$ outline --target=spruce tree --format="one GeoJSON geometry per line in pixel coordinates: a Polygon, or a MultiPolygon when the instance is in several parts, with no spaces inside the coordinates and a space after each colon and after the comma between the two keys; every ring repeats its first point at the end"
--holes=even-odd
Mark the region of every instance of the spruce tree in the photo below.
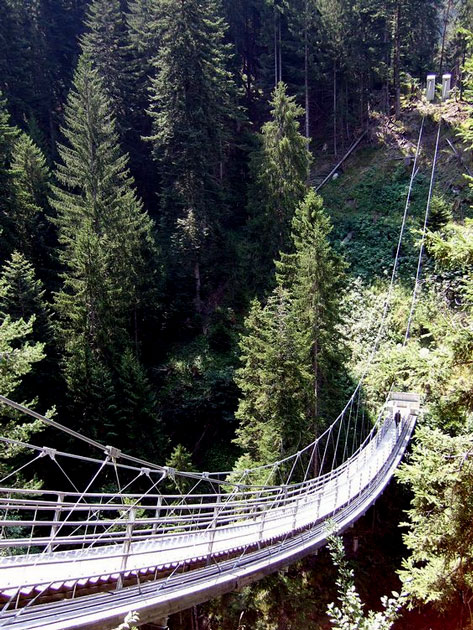
{"type": "MultiPolygon", "coordinates": [[[[237,372],[236,382],[242,393],[236,416],[240,421],[235,442],[244,450],[243,459],[235,465],[237,469],[258,465],[265,465],[291,454],[310,441],[306,415],[307,409],[307,399],[310,394],[311,375],[304,357],[303,337],[299,331],[290,292],[277,286],[264,307],[256,299],[245,322],[246,332],[240,343],[242,366],[237,372]]],[[[260,478],[253,481],[264,481],[260,478]]]]}
{"type": "MultiPolygon", "coordinates": [[[[30,341],[33,332],[34,316],[24,319],[15,319],[8,315],[3,314],[0,320],[0,390],[4,396],[13,398],[24,402],[22,385],[24,378],[30,373],[34,366],[44,358],[44,344],[30,341]]],[[[2,434],[12,439],[27,442],[31,436],[41,430],[42,426],[40,421],[26,422],[19,419],[16,413],[2,405],[0,409],[0,422],[2,434]]],[[[2,444],[0,450],[0,473],[2,477],[15,468],[15,460],[24,450],[20,447],[2,444]]],[[[0,302],[4,300],[7,288],[4,283],[0,282],[0,302]]],[[[32,404],[31,398],[26,403],[32,404]]]]}
{"type": "Polygon", "coordinates": [[[47,343],[52,342],[52,311],[46,299],[43,284],[36,276],[33,266],[21,253],[15,251],[3,267],[0,279],[0,284],[2,291],[0,298],[0,313],[4,316],[9,316],[14,320],[22,319],[27,322],[33,317],[32,334],[32,340],[47,343]]]}
{"type": "Polygon", "coordinates": [[[236,415],[240,422],[236,441],[244,451],[243,459],[237,464],[238,468],[269,463],[294,452],[311,441],[334,417],[338,410],[332,401],[340,399],[340,379],[345,351],[338,330],[341,319],[339,309],[342,284],[343,264],[329,244],[330,223],[323,211],[321,199],[312,190],[299,205],[292,223],[293,254],[283,254],[277,265],[277,285],[264,307],[256,300],[246,321],[246,332],[240,342],[242,366],[237,372],[236,382],[242,393],[236,415]]]}
{"type": "Polygon", "coordinates": [[[126,348],[139,342],[140,313],[144,307],[147,289],[153,282],[153,260],[154,248],[151,223],[135,193],[133,181],[127,168],[127,157],[121,154],[110,106],[97,71],[85,57],[79,63],[65,113],[64,144],[59,145],[60,162],[56,169],[57,185],[53,187],[51,202],[57,213],[56,221],[61,249],[59,255],[63,270],[63,285],[55,300],[60,322],[60,331],[65,353],[65,374],[71,391],[77,394],[91,379],[103,377],[95,367],[102,364],[105,372],[109,371],[126,348]]]}
{"type": "Polygon", "coordinates": [[[10,180],[10,200],[9,198],[7,237],[11,250],[17,250],[21,252],[38,267],[44,267],[47,263],[46,245],[45,241],[47,228],[45,211],[48,207],[47,195],[50,178],[50,173],[44,155],[27,134],[21,133],[14,143],[12,152],[9,172],[10,180]]]}
{"type": "Polygon", "coordinates": [[[260,148],[254,153],[252,159],[253,183],[250,189],[250,210],[252,214],[249,227],[250,237],[254,244],[256,261],[252,261],[252,268],[258,263],[268,272],[272,266],[272,262],[281,250],[287,250],[290,242],[290,232],[291,222],[296,208],[307,192],[307,182],[309,173],[310,157],[307,147],[307,140],[300,132],[299,118],[303,115],[303,109],[297,105],[294,97],[287,96],[286,85],[280,82],[273,93],[271,120],[263,125],[260,148]]]}
{"type": "Polygon", "coordinates": [[[119,417],[122,424],[127,426],[127,439],[131,440],[138,451],[148,458],[161,463],[164,462],[163,454],[167,446],[160,417],[158,412],[157,397],[143,367],[133,352],[129,349],[124,352],[119,365],[118,380],[120,395],[119,417]]]}
{"type": "Polygon", "coordinates": [[[160,42],[160,36],[161,0],[129,0],[126,18],[128,37],[128,41],[135,58],[135,62],[140,62],[137,70],[144,76],[151,73],[152,61],[156,55],[160,42]]]}
{"type": "Polygon", "coordinates": [[[125,17],[120,0],[94,0],[89,6],[86,23],[88,29],[81,39],[82,51],[92,62],[102,80],[103,89],[108,97],[118,124],[117,129],[123,141],[129,123],[128,116],[132,90],[130,84],[130,59],[127,49],[127,30],[125,17]]]}
{"type": "Polygon", "coordinates": [[[344,264],[340,258],[333,250],[328,238],[332,228],[330,221],[324,211],[321,197],[311,190],[297,208],[292,224],[292,234],[293,252],[289,254],[282,253],[280,261],[276,262],[278,284],[291,292],[294,310],[301,332],[305,337],[306,364],[311,366],[313,389],[307,414],[312,417],[315,423],[320,422],[320,416],[324,416],[326,423],[336,411],[333,401],[340,398],[341,389],[339,381],[345,356],[344,346],[341,340],[340,325],[341,321],[340,306],[340,296],[343,290],[343,277],[344,264]]]}
{"type": "Polygon", "coordinates": [[[57,403],[57,395],[59,379],[58,358],[54,336],[53,325],[53,317],[51,307],[46,298],[46,292],[42,282],[37,277],[32,264],[20,252],[14,252],[5,264],[0,275],[0,317],[9,317],[12,322],[24,321],[29,323],[30,331],[22,340],[31,344],[41,343],[44,357],[40,364],[32,366],[29,372],[24,378],[18,393],[22,398],[32,400],[38,395],[43,405],[51,407],[57,403]]]}
{"type": "Polygon", "coordinates": [[[10,116],[7,109],[7,104],[0,91],[0,201],[2,212],[6,211],[4,205],[9,193],[9,184],[10,178],[9,167],[14,144],[19,132],[10,122],[10,116]]]}
{"type": "Polygon", "coordinates": [[[225,24],[218,14],[216,0],[162,0],[162,17],[159,23],[162,38],[160,50],[154,62],[157,74],[152,83],[150,113],[153,123],[152,142],[162,186],[162,235],[172,245],[168,260],[171,270],[182,278],[185,293],[187,285],[193,294],[196,312],[202,311],[202,292],[208,283],[207,277],[210,271],[209,259],[218,244],[218,235],[224,209],[222,201],[227,149],[231,139],[230,131],[238,115],[235,104],[235,85],[227,69],[228,49],[224,42],[225,24]]]}

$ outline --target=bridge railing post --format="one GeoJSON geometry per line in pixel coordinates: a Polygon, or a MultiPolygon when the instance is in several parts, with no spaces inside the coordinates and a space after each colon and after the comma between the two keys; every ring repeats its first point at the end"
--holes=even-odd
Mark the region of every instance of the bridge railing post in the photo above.
{"type": "Polygon", "coordinates": [[[258,541],[260,545],[263,539],[265,523],[266,514],[266,510],[264,510],[261,515],[259,531],[259,539],[258,541]]]}
{"type": "Polygon", "coordinates": [[[53,541],[58,530],[61,516],[61,505],[64,501],[65,496],[64,493],[58,493],[57,498],[57,502],[55,511],[53,519],[53,523],[55,523],[51,526],[50,535],[50,541],[46,548],[46,552],[52,552],[53,541]]]}
{"type": "Polygon", "coordinates": [[[322,497],[323,492],[320,488],[317,494],[317,505],[316,518],[317,520],[321,517],[320,512],[322,497]]]}
{"type": "Polygon", "coordinates": [[[299,504],[299,500],[297,498],[293,509],[292,529],[292,531],[295,531],[296,530],[297,522],[297,517],[299,504]]]}
{"type": "Polygon", "coordinates": [[[157,531],[158,525],[158,518],[159,520],[162,504],[162,496],[159,496],[157,500],[154,518],[155,520],[152,526],[152,535],[155,535],[157,531]]]}
{"type": "Polygon", "coordinates": [[[208,562],[210,562],[210,557],[212,553],[216,534],[216,528],[218,519],[218,515],[220,510],[221,496],[222,495],[218,494],[216,500],[216,504],[213,511],[213,516],[210,527],[211,527],[210,534],[209,544],[208,549],[208,562]]]}
{"type": "Polygon", "coordinates": [[[133,532],[135,524],[136,514],[136,510],[133,506],[129,511],[129,520],[126,526],[126,531],[123,546],[122,558],[120,570],[120,574],[117,583],[117,589],[121,589],[123,586],[123,582],[124,572],[126,568],[130,551],[132,540],[133,532]]]}

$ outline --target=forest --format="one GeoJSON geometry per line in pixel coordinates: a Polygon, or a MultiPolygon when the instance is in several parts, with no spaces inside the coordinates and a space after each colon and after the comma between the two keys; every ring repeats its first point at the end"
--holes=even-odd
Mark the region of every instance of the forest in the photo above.
{"type": "MultiPolygon", "coordinates": [[[[369,427],[391,388],[420,393],[424,407],[408,456],[379,502],[341,542],[255,584],[170,618],[170,630],[266,630],[383,628],[431,630],[473,628],[473,22],[473,0],[0,0],[0,393],[93,439],[147,460],[185,471],[248,470],[291,455],[324,431],[341,411],[363,375],[358,404],[369,427]],[[425,80],[429,73],[438,75],[435,102],[425,100],[425,80]],[[382,596],[400,592],[383,618],[374,618],[382,596]],[[442,103],[439,76],[452,74],[451,98],[442,103]],[[397,242],[408,191],[410,200],[403,244],[397,242]],[[387,295],[391,301],[382,335],[376,335],[387,295]],[[331,603],[347,607],[338,619],[331,603]],[[424,141],[416,154],[420,125],[424,141]]],[[[73,441],[5,407],[0,408],[1,435],[18,443],[0,443],[0,475],[4,480],[27,459],[19,441],[71,449],[73,441]]],[[[41,473],[21,484],[54,485],[54,475],[46,465],[41,473]]],[[[78,466],[73,480],[80,484],[82,471],[78,466]]]]}

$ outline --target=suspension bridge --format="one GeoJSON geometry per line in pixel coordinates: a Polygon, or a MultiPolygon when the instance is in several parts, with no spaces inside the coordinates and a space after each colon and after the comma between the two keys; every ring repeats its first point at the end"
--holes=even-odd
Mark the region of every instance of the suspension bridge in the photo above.
{"type": "MultiPolygon", "coordinates": [[[[373,346],[367,358],[365,369],[350,399],[336,420],[316,439],[296,453],[274,463],[249,470],[200,473],[181,471],[140,460],[111,446],[105,446],[65,426],[0,395],[0,403],[84,442],[93,452],[87,456],[0,437],[4,448],[29,453],[18,468],[0,480],[0,628],[62,630],[77,628],[108,630],[117,627],[131,610],[139,613],[140,623],[152,622],[165,627],[168,616],[253,582],[312,553],[327,542],[329,521],[338,532],[350,527],[380,496],[403,457],[420,411],[420,397],[416,394],[390,391],[374,422],[367,422],[361,388],[383,336],[397,271],[424,126],[422,119],[392,273],[373,346]],[[57,472],[57,485],[54,490],[40,489],[35,481],[45,463],[57,472]],[[86,485],[82,491],[73,482],[67,466],[79,466],[86,485]]],[[[407,343],[419,288],[422,258],[440,137],[439,123],[418,264],[404,343],[407,343]]]]}
{"type": "MultiPolygon", "coordinates": [[[[31,489],[0,488],[1,522],[0,599],[3,603],[0,627],[30,629],[115,628],[130,610],[138,611],[141,622],[157,620],[252,582],[307,555],[326,543],[328,518],[342,531],[355,522],[373,503],[387,485],[408,444],[419,409],[419,396],[393,393],[369,434],[342,464],[335,464],[349,450],[348,439],[356,429],[353,412],[345,415],[310,446],[295,455],[263,469],[272,480],[283,475],[280,484],[254,484],[247,480],[251,471],[244,471],[237,481],[228,481],[228,473],[184,473],[163,467],[147,468],[120,462],[122,453],[106,447],[103,459],[87,458],[87,464],[95,467],[94,484],[110,468],[117,477],[118,485],[148,487],[139,494],[123,491],[109,494],[89,491],[79,492],[55,492],[31,489]],[[171,479],[174,485],[190,484],[189,491],[173,494],[161,490],[171,479]],[[316,461],[320,474],[308,479],[316,461]]],[[[31,464],[47,457],[64,472],[63,460],[72,454],[35,447],[31,464]]]]}

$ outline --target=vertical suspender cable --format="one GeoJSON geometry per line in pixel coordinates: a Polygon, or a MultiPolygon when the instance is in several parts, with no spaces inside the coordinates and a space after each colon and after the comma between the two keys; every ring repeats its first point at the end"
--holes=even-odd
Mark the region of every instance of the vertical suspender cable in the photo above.
{"type": "Polygon", "coordinates": [[[429,215],[434,183],[436,166],[438,154],[439,141],[441,128],[442,118],[440,118],[436,139],[435,149],[431,175],[427,202],[424,220],[420,249],[418,259],[417,268],[414,287],[413,291],[410,311],[408,319],[404,341],[404,345],[406,344],[409,338],[411,325],[417,299],[419,287],[422,264],[423,253],[424,249],[429,215]]]}

